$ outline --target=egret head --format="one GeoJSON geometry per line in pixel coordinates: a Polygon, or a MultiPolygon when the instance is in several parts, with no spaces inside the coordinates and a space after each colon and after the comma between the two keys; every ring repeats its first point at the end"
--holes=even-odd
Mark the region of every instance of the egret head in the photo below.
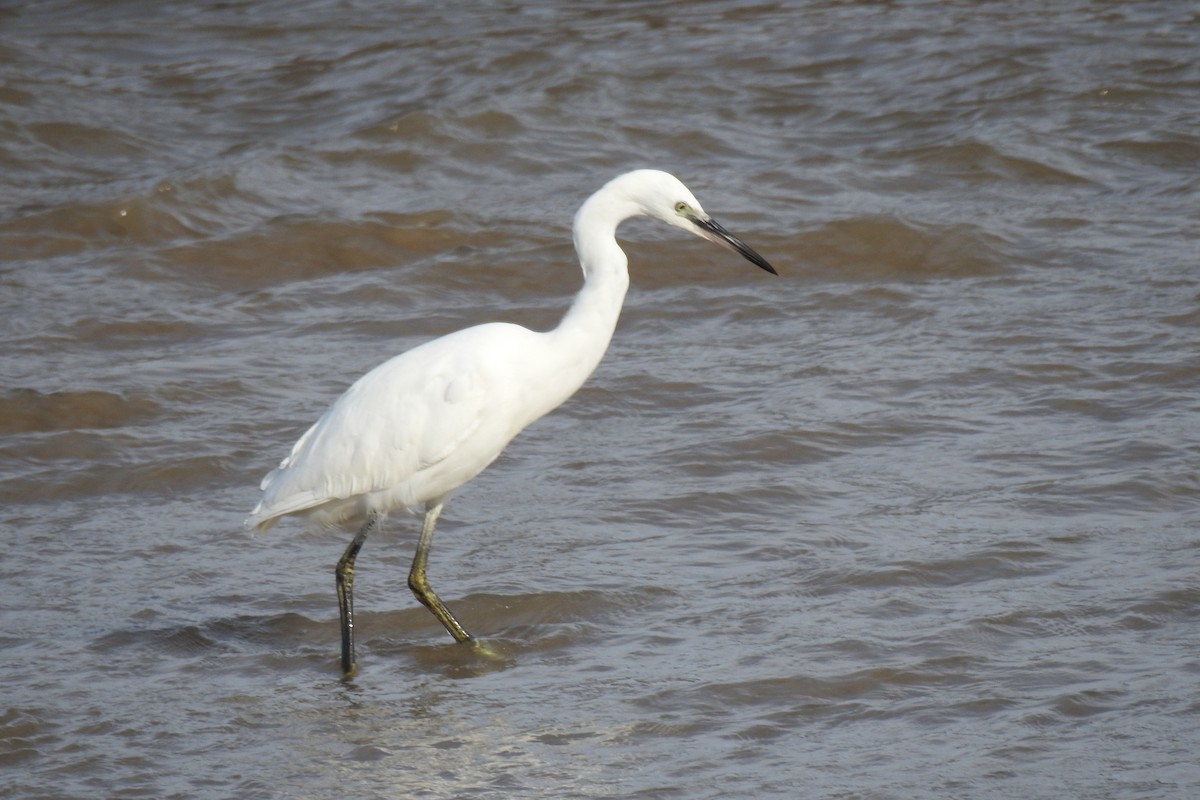
{"type": "Polygon", "coordinates": [[[644,191],[640,198],[641,210],[645,213],[737,252],[752,263],[773,274],[779,274],[764,258],[710,217],[683,183],[668,173],[655,170],[639,170],[626,176],[634,179],[644,191]]]}

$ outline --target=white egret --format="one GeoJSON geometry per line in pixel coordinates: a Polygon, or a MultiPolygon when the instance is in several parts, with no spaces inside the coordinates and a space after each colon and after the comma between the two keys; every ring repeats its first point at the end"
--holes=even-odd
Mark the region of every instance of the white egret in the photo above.
{"type": "Polygon", "coordinates": [[[294,445],[290,454],[261,482],[262,498],[246,520],[247,527],[264,530],[286,515],[303,515],[317,525],[361,524],[335,568],[341,621],[343,673],[354,674],[353,572],[355,559],[366,538],[392,510],[424,508],[424,520],[408,579],[409,588],[459,643],[472,638],[431,589],[425,572],[435,524],[450,493],[482,471],[522,429],[566,401],[593,372],[609,345],[628,286],[627,258],[614,237],[619,224],[628,218],[645,214],[730,248],[764,270],[778,274],[767,261],[708,216],[689,190],[674,176],[657,170],[638,170],[618,176],[588,198],[574,217],[574,241],[584,274],[584,284],[556,329],[539,333],[514,324],[491,323],[465,329],[418,346],[379,365],[355,382],[294,445]]]}

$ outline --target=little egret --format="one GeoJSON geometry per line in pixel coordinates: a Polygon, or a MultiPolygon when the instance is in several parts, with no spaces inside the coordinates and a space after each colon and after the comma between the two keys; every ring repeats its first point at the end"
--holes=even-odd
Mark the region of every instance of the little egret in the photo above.
{"type": "Polygon", "coordinates": [[[460,644],[472,638],[432,590],[425,574],[435,524],[451,492],[484,470],[522,429],[560,405],[580,388],[599,363],[611,340],[628,286],[627,258],[615,239],[618,224],[639,214],[653,217],[734,250],[765,271],[778,274],[765,259],[713,220],[678,178],[657,170],[637,170],[616,177],[586,200],[574,218],[573,237],[584,275],[584,284],[556,329],[539,333],[508,322],[484,324],[438,338],[388,360],[361,377],[298,440],[287,457],[261,481],[262,498],[246,520],[247,527],[264,531],[283,516],[297,514],[323,527],[351,523],[361,526],[335,567],[342,636],[342,671],[349,678],[356,670],[352,595],[354,562],[365,540],[393,509],[424,509],[424,520],[408,578],[409,588],[460,644]]]}

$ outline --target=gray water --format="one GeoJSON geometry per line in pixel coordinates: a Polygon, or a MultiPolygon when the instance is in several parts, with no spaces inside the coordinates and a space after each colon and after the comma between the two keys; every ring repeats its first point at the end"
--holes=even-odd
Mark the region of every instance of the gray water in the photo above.
{"type": "Polygon", "coordinates": [[[561,3],[446,5],[315,0],[301,3],[33,3],[0,8],[0,520],[0,784],[5,798],[1185,798],[1199,795],[1200,446],[1200,247],[1200,14],[1191,2],[561,3]],[[612,347],[592,381],[450,500],[433,547],[431,582],[493,657],[454,644],[404,585],[418,521],[400,513],[362,550],[357,583],[360,674],[341,681],[332,568],[350,536],[287,522],[257,539],[241,530],[261,477],[345,386],[375,364],[433,336],[491,319],[551,327],[580,283],[568,226],[578,203],[616,173],[645,165],[679,174],[710,212],[780,268],[776,279],[728,253],[649,221],[622,228],[634,282],[612,347]]]}

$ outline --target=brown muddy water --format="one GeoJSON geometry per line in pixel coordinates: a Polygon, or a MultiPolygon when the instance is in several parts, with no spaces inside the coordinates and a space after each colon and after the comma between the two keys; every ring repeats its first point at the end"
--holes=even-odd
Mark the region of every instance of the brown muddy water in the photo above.
{"type": "Polygon", "coordinates": [[[1194,3],[757,2],[424,4],[317,0],[297,3],[27,3],[0,7],[0,526],[0,784],[5,798],[1185,798],[1200,795],[1200,246],[1200,16],[1194,3]],[[499,654],[489,660],[453,643],[404,586],[417,520],[397,514],[358,559],[360,675],[341,682],[332,568],[349,536],[286,523],[255,539],[240,528],[261,477],[338,393],[369,367],[430,337],[488,319],[551,327],[580,283],[568,229],[577,204],[614,174],[645,165],[676,172],[715,215],[778,266],[776,279],[709,245],[648,221],[625,226],[633,286],[608,358],[578,396],[521,435],[497,463],[451,498],[434,546],[430,578],[463,622],[499,654]]]}

